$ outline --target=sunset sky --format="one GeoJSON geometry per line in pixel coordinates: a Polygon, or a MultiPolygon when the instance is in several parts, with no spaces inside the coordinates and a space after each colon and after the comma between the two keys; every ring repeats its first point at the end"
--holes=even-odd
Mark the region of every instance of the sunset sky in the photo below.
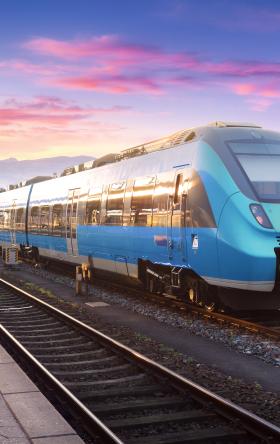
{"type": "Polygon", "coordinates": [[[83,154],[97,156],[127,148],[180,130],[216,120],[230,120],[256,122],[265,127],[280,130],[280,2],[275,0],[81,0],[0,0],[0,158],[14,157],[21,159],[83,154]]]}

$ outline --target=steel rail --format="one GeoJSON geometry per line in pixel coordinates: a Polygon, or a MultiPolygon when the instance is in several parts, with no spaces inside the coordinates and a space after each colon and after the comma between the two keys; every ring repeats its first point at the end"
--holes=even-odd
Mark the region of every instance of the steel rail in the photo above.
{"type": "MultiPolygon", "coordinates": [[[[279,329],[268,327],[258,322],[249,321],[232,315],[216,311],[212,311],[194,304],[189,303],[175,296],[164,293],[159,295],[155,293],[151,293],[144,289],[131,285],[126,285],[122,284],[116,280],[115,282],[110,282],[110,285],[118,289],[125,290],[129,290],[143,298],[149,301],[164,303],[169,307],[173,305],[183,311],[199,314],[203,317],[217,321],[226,322],[231,325],[238,327],[242,327],[251,332],[263,334],[277,340],[280,340],[280,323],[279,325],[279,329]]],[[[60,269],[59,274],[64,273],[69,274],[69,268],[73,271],[73,267],[53,261],[60,269]],[[68,273],[64,270],[68,269],[68,273]]],[[[95,282],[108,287],[108,282],[99,276],[95,276],[95,282]]],[[[24,259],[24,262],[28,263],[28,260],[24,259]]]]}
{"type": "Polygon", "coordinates": [[[83,421],[83,424],[86,430],[93,436],[97,435],[103,438],[104,442],[110,444],[124,444],[114,433],[77,398],[54,376],[11,334],[10,334],[8,330],[0,324],[0,336],[4,344],[8,345],[9,349],[17,352],[17,357],[20,361],[25,363],[28,367],[34,371],[34,373],[44,385],[54,390],[55,395],[61,403],[67,402],[70,411],[83,421]]]}
{"type": "MultiPolygon", "coordinates": [[[[187,302],[177,297],[165,293],[161,294],[151,293],[137,287],[127,286],[121,284],[117,282],[113,282],[112,284],[116,289],[129,290],[143,298],[143,297],[148,301],[164,303],[170,307],[176,307],[183,311],[197,314],[208,319],[212,319],[216,321],[221,321],[238,327],[242,327],[254,333],[260,333],[280,341],[280,330],[265,326],[257,322],[248,321],[239,317],[236,317],[229,314],[209,310],[187,302]]],[[[102,284],[100,285],[108,285],[108,283],[99,277],[95,279],[102,284]]]]}
{"type": "MultiPolygon", "coordinates": [[[[17,358],[26,363],[34,372],[39,378],[43,385],[50,387],[55,393],[61,402],[67,402],[68,405],[73,413],[81,419],[87,431],[92,435],[99,435],[109,444],[125,444],[96,416],[69,390],[30,353],[0,322],[0,336],[3,342],[9,346],[12,350],[17,352],[17,358]]],[[[22,290],[0,279],[0,282],[4,284],[18,292],[22,292],[22,290]]],[[[23,291],[24,295],[31,297],[34,302],[39,302],[35,297],[23,291]]]]}
{"type": "MultiPolygon", "coordinates": [[[[89,326],[45,302],[37,298],[29,293],[0,278],[0,283],[23,297],[32,301],[57,317],[76,327],[86,335],[96,338],[103,343],[126,355],[130,359],[136,361],[139,365],[148,369],[153,373],[159,375],[169,381],[172,386],[192,392],[193,396],[213,406],[219,415],[234,421],[239,420],[245,429],[265,440],[269,439],[274,441],[268,442],[280,442],[280,428],[260,417],[210,391],[205,388],[151,360],[140,353],[132,349],[99,331],[89,326]]],[[[104,442],[122,443],[116,435],[115,435],[94,415],[62,384],[16,340],[12,336],[3,326],[0,331],[11,341],[17,346],[17,349],[24,353],[25,357],[32,361],[33,365],[44,375],[46,375],[51,384],[55,384],[63,393],[67,398],[72,406],[76,409],[78,406],[82,413],[89,419],[94,429],[98,427],[103,435],[108,440],[104,442]]]]}
{"type": "Polygon", "coordinates": [[[275,339],[280,340],[280,331],[266,326],[261,324],[257,322],[248,321],[244,319],[226,314],[214,311],[212,312],[208,310],[201,307],[197,307],[188,305],[191,311],[195,313],[196,312],[208,318],[220,321],[226,322],[235,326],[242,327],[250,331],[257,333],[261,333],[271,337],[275,339]]]}

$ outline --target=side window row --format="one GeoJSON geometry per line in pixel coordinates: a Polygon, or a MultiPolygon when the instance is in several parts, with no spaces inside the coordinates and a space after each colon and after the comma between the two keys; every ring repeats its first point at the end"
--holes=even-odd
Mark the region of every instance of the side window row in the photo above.
{"type": "MultiPolygon", "coordinates": [[[[147,177],[134,180],[132,189],[126,190],[126,182],[122,182],[111,184],[106,191],[106,204],[101,221],[101,204],[103,196],[101,187],[95,189],[90,192],[86,203],[84,223],[87,225],[99,225],[100,223],[108,225],[122,225],[126,192],[130,200],[130,211],[128,223],[138,226],[165,226],[167,221],[169,202],[169,196],[172,192],[174,187],[174,182],[168,177],[164,180],[159,181],[154,177],[147,177]]],[[[65,205],[57,204],[53,205],[33,206],[29,209],[28,222],[28,229],[31,233],[50,234],[58,236],[65,236],[66,224],[66,210],[65,205]]],[[[0,228],[20,230],[25,230],[25,224],[26,212],[25,208],[7,208],[0,211],[0,228]]]]}
{"type": "Polygon", "coordinates": [[[65,236],[65,219],[64,215],[65,209],[62,204],[56,204],[52,206],[36,206],[32,207],[30,211],[30,215],[28,227],[30,232],[38,232],[42,234],[47,234],[51,233],[57,236],[65,236]]]}
{"type": "Polygon", "coordinates": [[[20,208],[16,209],[12,207],[13,208],[0,208],[0,228],[3,229],[11,229],[24,230],[25,228],[25,210],[24,208],[20,208]]]}
{"type": "MultiPolygon", "coordinates": [[[[113,183],[105,191],[106,198],[101,186],[95,188],[90,191],[86,202],[81,201],[81,208],[78,200],[67,207],[67,216],[65,205],[60,204],[37,206],[33,206],[29,209],[28,220],[28,229],[31,233],[50,234],[63,237],[68,236],[70,224],[72,237],[76,235],[77,218],[83,218],[84,225],[97,225],[101,224],[112,225],[123,225],[124,208],[125,206],[125,223],[137,226],[166,226],[171,203],[169,198],[173,195],[172,211],[172,224],[179,226],[182,222],[181,218],[184,217],[184,225],[199,227],[215,227],[216,225],[207,194],[202,181],[198,174],[193,174],[188,180],[188,195],[186,211],[182,212],[182,195],[184,191],[183,174],[177,174],[176,181],[167,172],[158,177],[147,177],[134,180],[133,186],[126,188],[126,182],[113,183]],[[102,221],[101,218],[101,204],[102,206],[102,221]]],[[[24,231],[26,222],[26,209],[21,207],[17,208],[14,205],[10,207],[0,207],[0,229],[24,231]]]]}
{"type": "MultiPolygon", "coordinates": [[[[147,226],[155,225],[162,226],[166,225],[166,219],[168,211],[168,200],[170,183],[157,183],[155,177],[148,177],[134,180],[131,198],[130,225],[147,226]]],[[[109,225],[122,225],[123,221],[123,215],[126,187],[125,182],[122,182],[110,185],[107,195],[106,204],[106,209],[102,223],[109,225]]],[[[97,225],[101,223],[101,209],[102,193],[100,192],[97,194],[91,194],[88,198],[86,209],[85,225],[97,225]]]]}
{"type": "MultiPolygon", "coordinates": [[[[28,220],[28,229],[31,233],[50,234],[57,236],[65,236],[65,207],[59,203],[52,206],[35,206],[31,207],[28,220]]],[[[0,209],[0,229],[4,229],[22,231],[26,230],[25,229],[26,208],[6,208],[4,209],[0,209]]]]}

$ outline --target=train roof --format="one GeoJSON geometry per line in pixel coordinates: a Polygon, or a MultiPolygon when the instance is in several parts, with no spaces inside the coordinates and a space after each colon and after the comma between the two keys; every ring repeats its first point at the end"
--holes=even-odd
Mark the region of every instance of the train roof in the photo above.
{"type": "MultiPolygon", "coordinates": [[[[72,166],[65,169],[60,176],[66,176],[91,169],[100,167],[104,165],[122,161],[122,160],[144,155],[156,151],[169,149],[187,142],[194,141],[203,135],[208,130],[211,128],[263,128],[260,126],[252,123],[236,122],[215,121],[203,126],[185,129],[164,137],[126,149],[118,153],[113,153],[105,155],[100,158],[77,165],[72,166]]],[[[17,185],[11,185],[9,189],[19,188],[31,183],[33,179],[23,182],[17,185]]],[[[33,181],[36,182],[42,181],[50,179],[49,177],[43,177],[39,180],[33,181]]]]}
{"type": "Polygon", "coordinates": [[[152,152],[171,148],[184,143],[193,141],[203,134],[205,130],[212,127],[221,128],[232,128],[236,127],[243,128],[261,128],[261,126],[252,123],[236,122],[215,121],[204,126],[185,129],[164,137],[123,150],[117,154],[112,153],[104,156],[93,161],[86,162],[86,163],[74,166],[65,170],[61,175],[66,175],[85,170],[102,166],[108,163],[112,163],[146,154],[152,152]]]}

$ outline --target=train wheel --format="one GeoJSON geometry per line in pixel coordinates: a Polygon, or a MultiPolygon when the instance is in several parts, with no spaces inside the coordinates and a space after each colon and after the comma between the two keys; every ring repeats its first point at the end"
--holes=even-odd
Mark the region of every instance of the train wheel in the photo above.
{"type": "Polygon", "coordinates": [[[205,308],[210,311],[216,310],[218,306],[218,302],[213,290],[210,291],[209,287],[203,283],[200,282],[196,280],[192,280],[191,286],[188,290],[187,296],[189,301],[194,304],[205,308]]]}

